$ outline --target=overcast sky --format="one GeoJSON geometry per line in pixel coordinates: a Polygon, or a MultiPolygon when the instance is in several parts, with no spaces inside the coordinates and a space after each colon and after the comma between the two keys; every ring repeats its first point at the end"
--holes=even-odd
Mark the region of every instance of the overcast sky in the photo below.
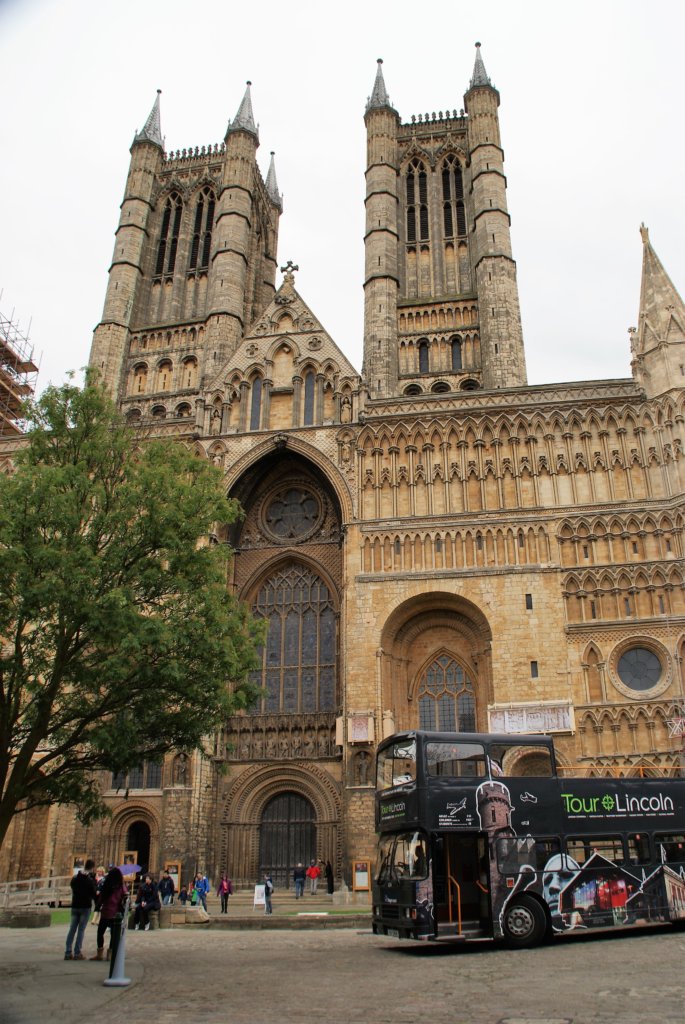
{"type": "Polygon", "coordinates": [[[381,56],[389,95],[404,122],[415,114],[462,107],[479,39],[486,70],[501,96],[500,116],[514,256],[517,262],[529,383],[629,376],[629,327],[637,322],[641,266],[640,221],[647,223],[652,243],[680,293],[685,295],[685,134],[683,130],[685,5],[681,0],[576,0],[572,3],[531,0],[438,0],[348,3],[211,0],[193,5],[177,0],[0,0],[0,311],[19,319],[41,356],[40,388],[87,363],[93,327],[100,319],[133,133],[142,126],[160,87],[166,150],[220,142],[250,79],[255,117],[261,127],[258,159],[264,175],[274,149],[279,187],[284,194],[278,261],[298,263],[297,290],[358,370],[362,360],[365,131],[362,115],[381,56]]]}

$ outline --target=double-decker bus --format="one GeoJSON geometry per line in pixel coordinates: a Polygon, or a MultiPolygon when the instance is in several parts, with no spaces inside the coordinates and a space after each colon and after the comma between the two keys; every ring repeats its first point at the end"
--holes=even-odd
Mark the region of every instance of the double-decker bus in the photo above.
{"type": "Polygon", "coordinates": [[[578,778],[557,775],[552,738],[540,735],[461,734],[414,731],[394,735],[379,745],[376,766],[376,826],[380,837],[373,886],[373,931],[378,935],[422,940],[500,938],[513,947],[531,946],[550,935],[599,928],[609,929],[685,920],[685,780],[677,778],[578,778]]]}

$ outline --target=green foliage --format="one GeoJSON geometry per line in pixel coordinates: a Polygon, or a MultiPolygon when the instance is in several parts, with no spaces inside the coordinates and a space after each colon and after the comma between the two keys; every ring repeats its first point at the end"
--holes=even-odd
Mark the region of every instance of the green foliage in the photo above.
{"type": "Polygon", "coordinates": [[[220,471],[179,444],[140,439],[122,421],[101,388],[90,377],[82,390],[70,384],[49,390],[28,409],[30,427],[26,446],[15,459],[16,472],[0,481],[0,844],[16,808],[54,801],[75,802],[84,821],[104,811],[94,770],[124,771],[173,748],[196,749],[225,716],[255,699],[255,689],[247,680],[263,630],[227,590],[227,549],[220,545],[199,544],[217,525],[234,522],[240,507],[224,496],[220,471]]]}

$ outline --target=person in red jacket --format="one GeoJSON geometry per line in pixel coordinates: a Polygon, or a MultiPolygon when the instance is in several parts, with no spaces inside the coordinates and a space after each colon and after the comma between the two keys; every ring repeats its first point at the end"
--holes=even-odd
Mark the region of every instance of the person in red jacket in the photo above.
{"type": "Polygon", "coordinates": [[[314,895],[317,891],[318,881],[321,874],[321,870],[314,859],[312,859],[310,865],[307,870],[306,875],[310,882],[310,894],[314,895]]]}

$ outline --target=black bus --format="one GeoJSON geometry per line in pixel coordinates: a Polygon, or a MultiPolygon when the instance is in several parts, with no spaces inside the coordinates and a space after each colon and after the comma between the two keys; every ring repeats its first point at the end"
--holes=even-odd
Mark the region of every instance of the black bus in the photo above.
{"type": "Polygon", "coordinates": [[[376,795],[376,827],[379,834],[378,856],[373,883],[373,930],[377,935],[418,939],[502,939],[515,948],[533,945],[550,935],[582,929],[620,928],[685,919],[685,780],[678,778],[578,778],[557,775],[552,738],[540,735],[461,734],[413,731],[394,735],[380,744],[377,754],[376,795]]]}

